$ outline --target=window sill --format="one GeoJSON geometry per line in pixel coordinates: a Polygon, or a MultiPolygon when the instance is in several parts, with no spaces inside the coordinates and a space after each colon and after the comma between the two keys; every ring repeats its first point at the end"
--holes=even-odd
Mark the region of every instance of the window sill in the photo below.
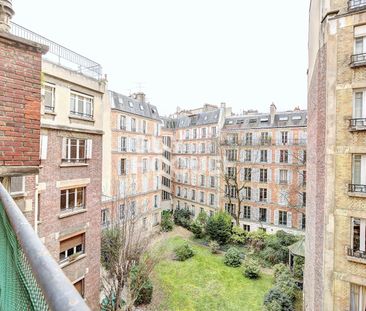
{"type": "Polygon", "coordinates": [[[91,123],[93,123],[93,125],[95,121],[94,118],[83,117],[81,116],[73,115],[69,115],[69,119],[72,120],[76,120],[85,121],[91,123]]]}
{"type": "Polygon", "coordinates": [[[65,268],[63,267],[69,266],[69,265],[74,263],[85,258],[86,256],[86,254],[85,253],[80,255],[74,259],[70,261],[70,260],[60,263],[60,268],[65,268]]]}
{"type": "Polygon", "coordinates": [[[11,197],[14,199],[22,198],[25,197],[26,193],[24,192],[21,192],[17,193],[10,193],[11,197]]]}
{"type": "Polygon", "coordinates": [[[55,116],[56,116],[56,113],[54,111],[48,110],[44,110],[44,114],[55,116]]]}
{"type": "Polygon", "coordinates": [[[72,163],[64,162],[60,164],[61,169],[63,167],[86,167],[90,164],[86,163],[72,163]]]}
{"type": "Polygon", "coordinates": [[[362,264],[366,264],[366,259],[356,257],[350,256],[347,255],[346,257],[348,261],[354,262],[362,264]]]}
{"type": "Polygon", "coordinates": [[[348,192],[348,196],[353,197],[355,197],[366,198],[366,193],[356,192],[348,192]]]}
{"type": "Polygon", "coordinates": [[[82,213],[87,212],[87,209],[84,208],[84,209],[77,210],[69,212],[63,212],[57,217],[60,219],[75,215],[82,213]]]}

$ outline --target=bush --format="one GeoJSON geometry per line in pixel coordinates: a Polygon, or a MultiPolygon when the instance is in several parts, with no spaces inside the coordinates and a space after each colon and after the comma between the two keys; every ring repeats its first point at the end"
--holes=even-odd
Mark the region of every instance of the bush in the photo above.
{"type": "Polygon", "coordinates": [[[207,213],[203,210],[202,210],[197,217],[197,219],[202,225],[206,225],[208,218],[208,217],[207,213]]]}
{"type": "Polygon", "coordinates": [[[249,260],[245,262],[243,272],[244,276],[250,279],[256,279],[260,277],[260,269],[259,265],[256,261],[252,260],[249,260]]]}
{"type": "Polygon", "coordinates": [[[174,218],[174,223],[183,227],[189,229],[191,224],[191,216],[192,216],[191,212],[187,209],[176,209],[174,212],[173,216],[174,218]]]}
{"type": "Polygon", "coordinates": [[[274,276],[275,280],[278,279],[279,276],[284,273],[290,274],[290,270],[289,270],[288,266],[282,263],[280,263],[273,266],[274,273],[274,276]]]}
{"type": "Polygon", "coordinates": [[[304,264],[305,258],[299,256],[295,256],[294,259],[294,268],[293,266],[294,273],[294,277],[299,280],[303,280],[304,266],[304,264]]]}
{"type": "Polygon", "coordinates": [[[199,239],[203,238],[205,234],[204,229],[204,225],[197,219],[191,224],[190,229],[194,235],[194,237],[199,239]]]}
{"type": "Polygon", "coordinates": [[[264,310],[265,311],[282,311],[282,307],[281,306],[276,300],[272,300],[269,304],[265,305],[264,310]]]}
{"type": "Polygon", "coordinates": [[[211,240],[215,240],[216,241],[221,245],[226,244],[229,240],[231,236],[232,219],[230,215],[224,212],[219,212],[214,215],[208,219],[206,227],[206,232],[209,236],[211,240]]]}
{"type": "Polygon", "coordinates": [[[234,226],[232,229],[232,234],[230,238],[230,242],[233,244],[240,245],[244,245],[246,241],[246,233],[242,228],[238,226],[234,226]]]}
{"type": "Polygon", "coordinates": [[[232,267],[239,267],[241,264],[242,259],[242,255],[238,249],[234,247],[230,247],[226,253],[225,252],[224,261],[225,265],[232,267]]]}
{"type": "Polygon", "coordinates": [[[172,219],[172,215],[170,211],[163,211],[161,217],[161,230],[165,232],[171,231],[173,228],[174,224],[172,219]]]}
{"type": "Polygon", "coordinates": [[[264,305],[266,309],[271,311],[275,310],[288,311],[293,311],[294,309],[293,303],[289,297],[279,288],[278,287],[274,287],[265,295],[264,300],[264,305]],[[268,309],[268,308],[269,306],[273,307],[274,305],[276,309],[268,309]],[[280,305],[280,309],[278,309],[278,305],[279,307],[280,305]]]}
{"type": "Polygon", "coordinates": [[[184,261],[194,256],[194,252],[190,245],[188,245],[187,243],[177,247],[174,251],[176,256],[176,259],[180,261],[184,261]]]}
{"type": "Polygon", "coordinates": [[[247,234],[247,242],[251,248],[252,247],[255,251],[260,251],[265,247],[266,243],[266,239],[268,236],[268,235],[265,231],[261,230],[255,230],[257,231],[252,231],[247,234]]]}
{"type": "Polygon", "coordinates": [[[210,241],[209,244],[210,249],[212,254],[216,254],[219,253],[220,245],[215,241],[210,241]]]}
{"type": "Polygon", "coordinates": [[[150,303],[152,299],[153,289],[153,285],[150,279],[144,275],[142,269],[138,266],[134,266],[131,270],[130,274],[131,280],[131,287],[132,291],[138,291],[134,293],[136,298],[134,305],[137,306],[144,304],[148,304],[150,303]],[[138,282],[139,284],[136,283],[138,282]]]}

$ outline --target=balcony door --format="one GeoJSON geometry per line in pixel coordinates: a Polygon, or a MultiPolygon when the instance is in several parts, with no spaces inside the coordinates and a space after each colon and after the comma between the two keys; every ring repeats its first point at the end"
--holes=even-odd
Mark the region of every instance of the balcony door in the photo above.
{"type": "Polygon", "coordinates": [[[365,252],[366,250],[366,219],[353,218],[352,221],[352,248],[354,251],[365,252]]]}
{"type": "Polygon", "coordinates": [[[352,183],[356,185],[366,185],[366,155],[354,155],[353,158],[353,174],[352,183]]]}

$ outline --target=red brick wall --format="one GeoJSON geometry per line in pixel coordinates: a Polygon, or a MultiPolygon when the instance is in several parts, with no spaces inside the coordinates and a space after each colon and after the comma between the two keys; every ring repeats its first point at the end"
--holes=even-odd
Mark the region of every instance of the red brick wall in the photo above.
{"type": "Polygon", "coordinates": [[[0,36],[0,165],[4,166],[39,166],[40,113],[41,91],[41,52],[29,46],[24,45],[0,36]]]}

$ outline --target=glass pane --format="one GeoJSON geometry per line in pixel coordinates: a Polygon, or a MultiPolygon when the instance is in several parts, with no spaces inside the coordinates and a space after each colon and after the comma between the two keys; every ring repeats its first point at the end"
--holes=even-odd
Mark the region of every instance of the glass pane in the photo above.
{"type": "Polygon", "coordinates": [[[76,97],[73,93],[70,98],[70,108],[71,112],[75,112],[76,110],[74,109],[76,109],[75,105],[76,101],[76,97]]]}
{"type": "Polygon", "coordinates": [[[75,139],[70,139],[70,146],[71,144],[70,151],[70,159],[76,159],[77,157],[77,140],[75,139]]]}
{"type": "Polygon", "coordinates": [[[66,209],[66,190],[62,190],[61,193],[61,199],[60,206],[61,210],[66,209]]]}
{"type": "Polygon", "coordinates": [[[82,97],[79,96],[78,99],[78,103],[77,112],[81,114],[82,114],[84,110],[83,107],[84,102],[82,97]]]}
{"type": "Polygon", "coordinates": [[[360,248],[360,220],[358,219],[354,219],[353,222],[353,249],[355,250],[359,250],[360,248]]]}
{"type": "Polygon", "coordinates": [[[356,54],[362,54],[363,52],[363,38],[357,38],[356,41],[356,54]]]}
{"type": "Polygon", "coordinates": [[[82,207],[84,204],[84,188],[78,188],[77,191],[77,205],[78,207],[82,207]]]}
{"type": "Polygon", "coordinates": [[[75,207],[75,189],[70,189],[69,191],[69,195],[68,200],[69,204],[68,208],[71,209],[75,207]]]}
{"type": "Polygon", "coordinates": [[[361,155],[356,155],[354,156],[353,167],[353,183],[356,184],[360,184],[361,182],[361,155]]]}
{"type": "Polygon", "coordinates": [[[73,255],[74,253],[74,248],[71,248],[67,250],[67,257],[69,257],[73,255]]]}
{"type": "Polygon", "coordinates": [[[357,118],[362,118],[362,110],[363,94],[362,92],[358,92],[356,93],[355,94],[355,106],[354,117],[357,118]]]}
{"type": "Polygon", "coordinates": [[[84,159],[85,157],[85,140],[79,140],[79,159],[84,159]]]}

